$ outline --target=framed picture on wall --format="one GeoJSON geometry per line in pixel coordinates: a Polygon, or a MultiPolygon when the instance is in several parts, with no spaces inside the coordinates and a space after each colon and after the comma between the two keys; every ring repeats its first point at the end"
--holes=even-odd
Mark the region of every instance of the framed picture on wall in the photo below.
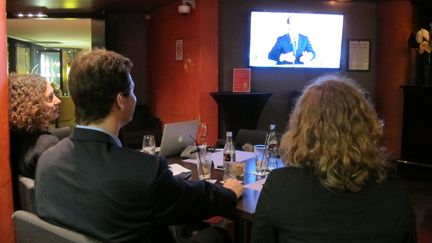
{"type": "Polygon", "coordinates": [[[370,40],[349,40],[348,43],[348,61],[347,66],[349,71],[369,71],[370,69],[370,40]]]}
{"type": "Polygon", "coordinates": [[[17,42],[16,47],[16,72],[20,74],[29,74],[30,72],[30,48],[24,45],[18,44],[17,42]]]}
{"type": "Polygon", "coordinates": [[[251,69],[249,68],[233,68],[233,92],[250,92],[251,74],[251,69]]]}

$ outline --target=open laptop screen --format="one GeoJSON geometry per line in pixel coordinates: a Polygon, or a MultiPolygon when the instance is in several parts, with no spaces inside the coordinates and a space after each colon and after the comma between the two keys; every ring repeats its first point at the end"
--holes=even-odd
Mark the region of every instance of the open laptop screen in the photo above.
{"type": "Polygon", "coordinates": [[[189,145],[193,145],[194,141],[191,136],[195,137],[198,125],[198,120],[192,120],[190,121],[179,122],[173,123],[168,123],[164,125],[161,143],[160,148],[159,155],[167,157],[168,156],[178,155],[189,145]]]}

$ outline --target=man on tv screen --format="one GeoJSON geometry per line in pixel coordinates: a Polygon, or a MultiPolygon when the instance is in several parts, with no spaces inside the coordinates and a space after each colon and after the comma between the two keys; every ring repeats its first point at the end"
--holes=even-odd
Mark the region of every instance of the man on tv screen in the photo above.
{"type": "Polygon", "coordinates": [[[303,64],[314,59],[315,57],[315,52],[313,49],[308,37],[304,35],[299,33],[297,19],[293,16],[289,16],[287,19],[288,33],[282,36],[278,37],[275,44],[269,53],[268,56],[269,59],[276,61],[277,64],[303,64]]]}

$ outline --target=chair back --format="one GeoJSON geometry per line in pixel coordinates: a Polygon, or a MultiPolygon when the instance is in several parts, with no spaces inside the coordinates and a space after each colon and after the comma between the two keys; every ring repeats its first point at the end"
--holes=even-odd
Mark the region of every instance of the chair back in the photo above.
{"type": "Polygon", "coordinates": [[[239,129],[237,133],[235,141],[236,147],[241,147],[245,144],[247,143],[252,145],[261,144],[265,144],[266,137],[267,133],[267,131],[260,130],[240,129],[239,129]]]}
{"type": "Polygon", "coordinates": [[[21,209],[29,212],[36,213],[35,202],[35,198],[34,183],[35,185],[34,179],[26,177],[20,175],[19,174],[18,179],[19,197],[21,209]]]}
{"type": "Polygon", "coordinates": [[[23,210],[19,210],[14,212],[12,216],[14,224],[15,230],[16,242],[19,243],[48,242],[65,243],[79,242],[82,243],[92,243],[103,242],[98,240],[80,233],[58,226],[52,224],[45,221],[41,219],[36,215],[32,213],[23,210]]]}
{"type": "Polygon", "coordinates": [[[71,127],[75,125],[75,106],[71,96],[60,96],[59,98],[61,101],[59,109],[59,115],[57,121],[57,126],[58,128],[63,127],[71,127]]]}

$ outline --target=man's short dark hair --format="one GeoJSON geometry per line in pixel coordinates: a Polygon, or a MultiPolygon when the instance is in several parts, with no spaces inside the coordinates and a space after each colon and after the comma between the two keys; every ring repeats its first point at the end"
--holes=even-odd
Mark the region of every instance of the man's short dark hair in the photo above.
{"type": "Polygon", "coordinates": [[[69,74],[69,90],[75,104],[76,110],[75,109],[76,121],[80,124],[88,124],[92,122],[98,122],[107,116],[110,112],[116,98],[117,94],[121,93],[125,95],[129,95],[130,89],[130,82],[128,76],[133,66],[131,60],[117,53],[103,49],[96,49],[89,52],[81,53],[73,60],[69,74]]]}
{"type": "Polygon", "coordinates": [[[287,19],[287,24],[290,24],[290,18],[293,16],[289,16],[287,19]]]}

